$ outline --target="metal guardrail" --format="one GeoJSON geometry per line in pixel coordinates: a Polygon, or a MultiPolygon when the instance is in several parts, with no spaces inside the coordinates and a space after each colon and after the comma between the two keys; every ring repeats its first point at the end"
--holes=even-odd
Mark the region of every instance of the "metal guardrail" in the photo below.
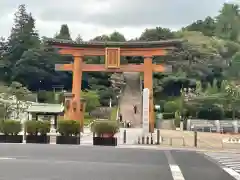
{"type": "Polygon", "coordinates": [[[240,121],[234,120],[206,120],[191,119],[187,120],[187,129],[191,131],[195,131],[206,132],[210,132],[227,133],[240,133],[240,121]]]}
{"type": "Polygon", "coordinates": [[[161,141],[163,145],[165,141],[166,142],[167,141],[168,142],[167,145],[173,146],[174,144],[174,140],[177,140],[179,142],[180,139],[182,143],[181,145],[184,146],[186,146],[185,139],[184,137],[161,137],[161,141]]]}

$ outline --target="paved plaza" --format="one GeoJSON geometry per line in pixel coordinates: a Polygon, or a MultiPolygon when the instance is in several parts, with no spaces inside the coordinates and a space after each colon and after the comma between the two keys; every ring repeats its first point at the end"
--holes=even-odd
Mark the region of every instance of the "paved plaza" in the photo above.
{"type": "Polygon", "coordinates": [[[1,171],[0,176],[0,180],[77,180],[81,179],[88,180],[121,180],[125,179],[134,180],[194,180],[204,180],[208,179],[215,180],[234,180],[234,178],[222,169],[218,164],[207,158],[204,154],[192,151],[159,149],[159,150],[123,148],[107,147],[96,147],[76,145],[71,146],[67,145],[48,145],[26,144],[0,144],[0,167],[1,171]]]}

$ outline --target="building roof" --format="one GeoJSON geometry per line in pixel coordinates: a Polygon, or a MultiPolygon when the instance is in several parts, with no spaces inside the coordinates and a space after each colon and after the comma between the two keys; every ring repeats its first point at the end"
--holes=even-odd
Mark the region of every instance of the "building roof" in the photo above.
{"type": "Polygon", "coordinates": [[[32,113],[60,113],[64,111],[64,106],[60,104],[55,104],[39,103],[34,103],[30,105],[26,111],[32,113]]]}
{"type": "Polygon", "coordinates": [[[143,48],[162,47],[179,47],[184,41],[180,39],[171,40],[151,41],[129,41],[123,42],[103,41],[83,41],[79,43],[78,43],[75,41],[59,39],[49,38],[44,38],[44,42],[49,45],[58,46],[80,47],[85,48],[102,48],[109,47],[136,48],[143,48]]]}

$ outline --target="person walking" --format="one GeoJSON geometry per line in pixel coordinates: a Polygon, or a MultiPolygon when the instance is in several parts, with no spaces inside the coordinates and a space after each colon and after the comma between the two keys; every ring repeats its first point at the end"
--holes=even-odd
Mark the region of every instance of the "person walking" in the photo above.
{"type": "Polygon", "coordinates": [[[137,112],[137,107],[138,106],[134,105],[133,110],[134,110],[134,114],[138,113],[137,112]]]}
{"type": "Polygon", "coordinates": [[[120,123],[122,123],[122,113],[121,115],[120,113],[119,118],[120,123]]]}

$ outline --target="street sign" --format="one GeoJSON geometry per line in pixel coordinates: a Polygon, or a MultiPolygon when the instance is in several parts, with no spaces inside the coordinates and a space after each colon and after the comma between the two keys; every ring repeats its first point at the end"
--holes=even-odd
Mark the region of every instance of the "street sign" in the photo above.
{"type": "Polygon", "coordinates": [[[143,111],[142,120],[142,124],[143,134],[145,134],[149,133],[149,97],[150,93],[148,88],[144,88],[143,91],[143,100],[142,107],[143,105],[142,109],[143,111]]]}

